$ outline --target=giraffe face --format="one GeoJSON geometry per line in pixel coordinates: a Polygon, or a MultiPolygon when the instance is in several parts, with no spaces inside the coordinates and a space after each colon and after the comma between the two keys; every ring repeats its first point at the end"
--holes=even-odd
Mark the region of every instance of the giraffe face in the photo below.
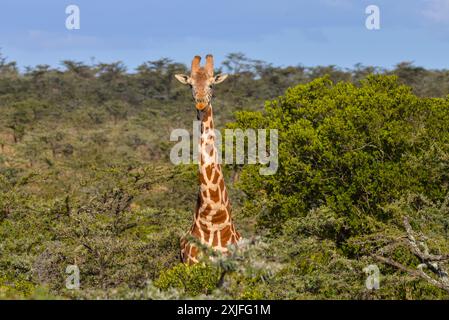
{"type": "Polygon", "coordinates": [[[183,74],[175,74],[176,79],[182,83],[190,86],[192,90],[192,94],[195,102],[196,110],[203,110],[210,105],[213,93],[213,86],[222,82],[227,78],[227,74],[221,74],[214,76],[213,71],[213,59],[211,55],[206,56],[206,67],[199,67],[200,57],[198,56],[195,57],[192,63],[192,70],[190,76],[183,74]]]}

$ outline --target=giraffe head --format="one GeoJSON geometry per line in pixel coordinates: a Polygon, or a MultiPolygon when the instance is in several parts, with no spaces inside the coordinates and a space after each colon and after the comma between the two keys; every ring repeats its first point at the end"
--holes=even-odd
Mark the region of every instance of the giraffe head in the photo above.
{"type": "Polygon", "coordinates": [[[213,86],[222,82],[227,78],[227,74],[214,75],[213,56],[208,54],[206,57],[206,63],[204,67],[200,67],[201,56],[194,56],[192,63],[190,76],[183,74],[176,74],[175,76],[177,80],[184,84],[189,85],[192,89],[192,94],[195,101],[196,110],[203,110],[210,105],[213,91],[213,86]]]}

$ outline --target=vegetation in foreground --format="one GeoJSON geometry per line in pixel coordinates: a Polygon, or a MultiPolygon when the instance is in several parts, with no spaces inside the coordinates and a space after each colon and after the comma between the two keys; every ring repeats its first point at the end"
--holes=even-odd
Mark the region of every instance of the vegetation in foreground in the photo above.
{"type": "Polygon", "coordinates": [[[447,299],[449,295],[447,271],[449,256],[449,74],[447,70],[426,70],[403,62],[393,70],[356,66],[352,71],[331,67],[275,67],[260,61],[253,61],[240,54],[230,54],[221,68],[233,76],[217,89],[214,105],[219,126],[233,128],[273,128],[279,130],[279,170],[274,176],[259,176],[257,165],[231,166],[225,168],[233,202],[235,219],[246,240],[230,257],[221,257],[190,267],[179,263],[179,238],[190,224],[196,193],[196,166],[172,166],[168,159],[170,147],[169,135],[172,128],[190,128],[194,113],[189,92],[174,82],[172,74],[187,71],[185,66],[166,59],[144,63],[132,74],[121,63],[90,65],[64,60],[62,70],[39,65],[19,74],[15,63],[0,57],[0,299],[90,299],[166,299],[189,298],[278,299],[447,299]],[[77,265],[81,272],[81,290],[66,290],[67,265],[77,265]],[[367,290],[365,267],[378,265],[381,276],[379,290],[367,290]]]}

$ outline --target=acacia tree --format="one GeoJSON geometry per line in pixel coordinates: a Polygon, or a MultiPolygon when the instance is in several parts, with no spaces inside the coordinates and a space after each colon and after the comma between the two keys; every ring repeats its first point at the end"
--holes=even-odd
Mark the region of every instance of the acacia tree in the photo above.
{"type": "Polygon", "coordinates": [[[26,125],[30,123],[33,119],[29,109],[25,105],[21,104],[16,104],[13,106],[13,110],[8,116],[6,123],[6,127],[11,129],[14,142],[15,143],[21,140],[21,138],[25,135],[25,131],[26,125]]]}
{"type": "Polygon", "coordinates": [[[137,78],[142,86],[141,90],[147,91],[145,96],[167,101],[173,97],[174,82],[174,75],[178,73],[185,73],[186,69],[185,65],[173,62],[171,59],[165,58],[152,61],[148,61],[138,66],[136,69],[138,71],[137,78]]]}
{"type": "Polygon", "coordinates": [[[129,105],[125,102],[118,100],[111,100],[106,103],[105,106],[106,111],[113,117],[114,124],[117,124],[118,121],[122,119],[126,120],[129,108],[129,105]]]}

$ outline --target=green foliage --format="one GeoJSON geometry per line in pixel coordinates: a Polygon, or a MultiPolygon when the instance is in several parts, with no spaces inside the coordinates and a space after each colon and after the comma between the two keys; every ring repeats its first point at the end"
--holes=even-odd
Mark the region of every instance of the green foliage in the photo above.
{"type": "Polygon", "coordinates": [[[33,284],[29,282],[24,280],[14,279],[9,279],[4,276],[0,276],[0,299],[16,298],[29,296],[32,292],[34,288],[33,284]]]}
{"type": "Polygon", "coordinates": [[[225,167],[227,186],[231,196],[235,221],[246,239],[226,257],[210,253],[213,259],[191,267],[179,263],[179,239],[190,225],[197,192],[196,165],[172,167],[168,158],[170,148],[169,135],[172,128],[191,128],[195,115],[189,90],[175,82],[173,74],[187,72],[187,67],[167,59],[145,62],[130,74],[121,62],[92,65],[64,60],[62,71],[40,64],[20,74],[14,62],[8,62],[0,55],[0,253],[0,299],[202,299],[448,299],[447,294],[429,283],[376,261],[372,253],[385,255],[406,266],[416,268],[421,262],[400,239],[404,239],[403,217],[408,216],[414,229],[427,237],[428,250],[434,254],[447,254],[449,229],[447,197],[449,184],[449,101],[447,97],[449,73],[444,70],[425,70],[404,62],[391,71],[358,65],[351,71],[334,67],[278,67],[237,54],[229,54],[219,71],[231,73],[229,79],[216,89],[215,114],[217,127],[279,129],[279,170],[274,176],[260,176],[256,165],[225,167]],[[380,290],[366,290],[364,267],[377,263],[382,274],[380,290]],[[80,290],[65,289],[66,267],[73,264],[80,268],[80,290]],[[389,76],[367,76],[373,74],[397,74],[398,78],[389,76]]]}
{"type": "Polygon", "coordinates": [[[190,266],[181,263],[172,268],[161,273],[158,279],[154,283],[155,286],[161,289],[175,288],[182,289],[184,292],[193,297],[202,294],[209,294],[216,288],[220,277],[220,273],[218,269],[206,264],[198,264],[190,266]]]}
{"type": "Polygon", "coordinates": [[[309,210],[323,206],[329,207],[342,222],[336,236],[341,242],[354,234],[374,232],[376,225],[370,220],[383,221],[388,219],[381,207],[409,192],[421,193],[435,200],[441,199],[448,192],[447,157],[449,150],[449,101],[445,99],[431,99],[419,98],[412,94],[410,88],[399,85],[394,77],[372,76],[361,82],[360,88],[348,83],[333,84],[327,79],[318,79],[310,83],[287,90],[286,95],[267,103],[264,116],[259,112],[249,112],[237,114],[237,123],[231,126],[246,128],[273,128],[279,130],[279,170],[274,176],[260,176],[256,167],[245,167],[242,172],[242,187],[249,197],[251,206],[257,205],[259,209],[249,208],[251,212],[261,212],[258,218],[259,225],[279,227],[287,219],[304,217],[309,210]],[[432,159],[430,164],[422,159],[432,159]]]}

